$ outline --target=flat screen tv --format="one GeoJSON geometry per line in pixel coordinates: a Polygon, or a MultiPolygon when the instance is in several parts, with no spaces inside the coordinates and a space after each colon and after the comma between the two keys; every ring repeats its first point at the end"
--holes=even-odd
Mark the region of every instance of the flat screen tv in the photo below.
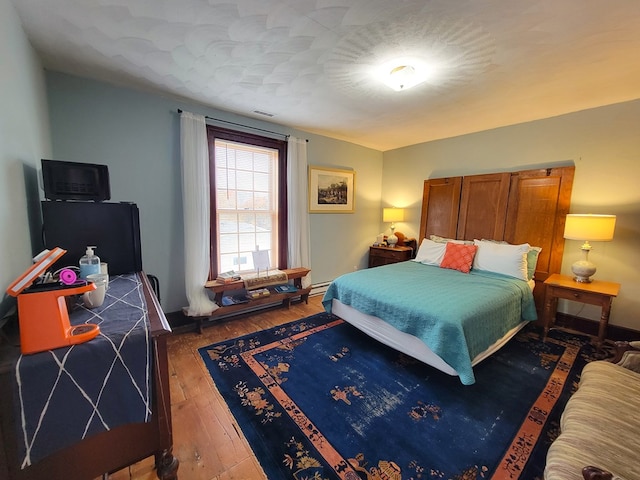
{"type": "Polygon", "coordinates": [[[108,167],[106,165],[42,159],[42,173],[45,198],[49,200],[79,200],[100,202],[110,199],[110,187],[108,167]]]}

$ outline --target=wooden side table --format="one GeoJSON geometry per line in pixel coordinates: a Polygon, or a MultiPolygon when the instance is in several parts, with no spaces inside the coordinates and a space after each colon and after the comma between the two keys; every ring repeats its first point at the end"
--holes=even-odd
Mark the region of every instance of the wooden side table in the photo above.
{"type": "Polygon", "coordinates": [[[613,298],[618,295],[620,287],[619,283],[594,280],[590,283],[578,283],[570,276],[558,274],[553,274],[545,280],[544,321],[544,338],[546,339],[549,330],[555,322],[555,318],[558,298],[594,305],[600,306],[602,311],[599,323],[598,338],[598,347],[604,342],[613,298]]]}
{"type": "Polygon", "coordinates": [[[369,253],[369,262],[368,264],[369,268],[410,260],[412,258],[413,248],[404,246],[395,247],[377,246],[371,246],[369,253]]]}

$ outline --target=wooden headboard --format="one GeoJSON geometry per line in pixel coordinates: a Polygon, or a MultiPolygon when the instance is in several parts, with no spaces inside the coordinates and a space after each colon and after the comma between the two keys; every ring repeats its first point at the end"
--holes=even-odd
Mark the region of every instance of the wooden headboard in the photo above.
{"type": "Polygon", "coordinates": [[[536,283],[534,294],[539,315],[543,312],[543,283],[550,274],[560,272],[564,247],[563,233],[566,215],[569,211],[575,166],[500,173],[431,179],[424,181],[424,187],[419,242],[433,234],[445,237],[468,240],[479,239],[503,240],[513,244],[527,243],[543,248],[539,256],[534,278],[536,283]]]}

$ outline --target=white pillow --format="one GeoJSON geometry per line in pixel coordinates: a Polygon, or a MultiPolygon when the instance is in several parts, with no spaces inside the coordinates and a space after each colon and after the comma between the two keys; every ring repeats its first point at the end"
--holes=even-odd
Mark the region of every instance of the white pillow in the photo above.
{"type": "MultiPolygon", "coordinates": [[[[530,246],[529,250],[527,254],[527,269],[528,271],[527,280],[533,280],[536,269],[539,255],[542,249],[541,247],[534,246],[530,246]]],[[[509,244],[508,242],[495,240],[482,239],[481,241],[485,242],[489,242],[503,244],[509,244]]]]}
{"type": "Polygon", "coordinates": [[[530,248],[529,244],[514,245],[497,243],[490,241],[473,240],[478,247],[473,264],[473,269],[493,272],[528,281],[527,257],[527,254],[530,248]]]}
{"type": "Polygon", "coordinates": [[[446,248],[446,243],[435,242],[425,238],[422,241],[415,258],[412,260],[424,264],[439,266],[444,256],[446,248]]]}
{"type": "Polygon", "coordinates": [[[472,245],[475,243],[473,241],[461,240],[454,239],[435,235],[431,234],[429,238],[431,240],[438,243],[446,243],[450,242],[459,244],[472,245]]]}

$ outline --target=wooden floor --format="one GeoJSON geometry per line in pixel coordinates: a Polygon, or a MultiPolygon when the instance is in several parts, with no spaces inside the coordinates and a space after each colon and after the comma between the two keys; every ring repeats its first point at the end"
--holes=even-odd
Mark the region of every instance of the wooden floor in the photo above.
{"type": "MultiPolygon", "coordinates": [[[[323,311],[321,304],[322,296],[310,296],[308,304],[294,302],[289,309],[278,308],[247,316],[224,320],[205,328],[202,334],[190,333],[173,334],[168,341],[168,351],[173,425],[174,455],[180,462],[178,473],[180,480],[250,480],[266,478],[240,430],[213,382],[197,351],[201,347],[246,334],[265,329],[323,311]]],[[[146,480],[157,479],[152,457],[108,476],[112,480],[123,480],[127,479],[146,480]]]]}

